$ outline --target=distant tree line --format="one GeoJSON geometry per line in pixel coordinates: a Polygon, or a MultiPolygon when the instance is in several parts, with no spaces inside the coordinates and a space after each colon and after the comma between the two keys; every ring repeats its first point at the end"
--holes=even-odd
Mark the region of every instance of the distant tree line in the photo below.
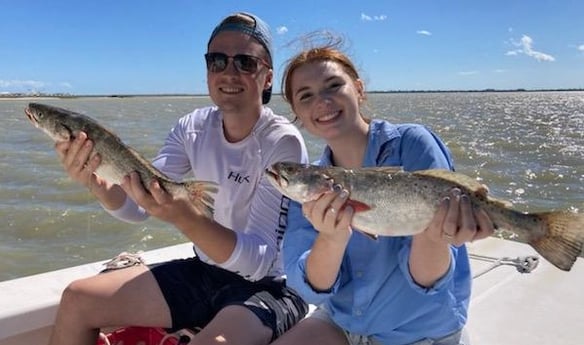
{"type": "MultiPolygon", "coordinates": [[[[126,97],[201,97],[208,96],[208,94],[188,94],[184,93],[170,94],[116,94],[94,95],[78,95],[66,93],[43,93],[39,92],[29,93],[0,93],[0,98],[38,97],[72,98],[97,97],[128,98],[126,97]]],[[[400,90],[381,90],[367,91],[367,93],[373,94],[396,93],[469,93],[492,92],[559,92],[584,91],[584,88],[569,88],[547,89],[526,89],[522,88],[512,89],[489,89],[475,90],[400,90]]]]}

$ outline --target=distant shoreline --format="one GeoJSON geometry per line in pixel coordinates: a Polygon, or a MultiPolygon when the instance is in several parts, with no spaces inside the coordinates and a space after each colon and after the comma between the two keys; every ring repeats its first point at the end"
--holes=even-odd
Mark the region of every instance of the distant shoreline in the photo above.
{"type": "MultiPolygon", "coordinates": [[[[61,99],[88,98],[121,98],[144,97],[202,97],[210,97],[206,94],[122,94],[100,95],[83,95],[61,94],[0,94],[0,100],[13,100],[17,99],[24,100],[52,99],[56,98],[61,99]]],[[[472,90],[403,90],[373,91],[367,91],[368,94],[385,94],[408,93],[497,93],[520,92],[580,92],[584,91],[584,88],[571,88],[567,89],[494,89],[472,90]]]]}
{"type": "Polygon", "coordinates": [[[61,99],[70,99],[93,98],[127,98],[148,97],[181,98],[198,98],[209,97],[208,95],[192,94],[193,95],[183,94],[146,94],[124,95],[59,95],[44,94],[40,95],[0,95],[0,101],[5,100],[30,100],[61,99]]]}

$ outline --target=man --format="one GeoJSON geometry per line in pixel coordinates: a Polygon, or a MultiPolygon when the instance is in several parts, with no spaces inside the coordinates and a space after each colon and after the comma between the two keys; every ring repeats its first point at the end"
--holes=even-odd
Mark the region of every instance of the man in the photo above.
{"type": "Polygon", "coordinates": [[[189,344],[235,343],[240,344],[267,344],[288,329],[306,314],[307,306],[296,294],[285,287],[279,244],[286,226],[288,200],[276,191],[263,176],[264,170],[277,161],[307,162],[307,152],[299,131],[286,119],[275,114],[263,104],[269,102],[273,80],[271,36],[268,26],[257,16],[247,13],[237,13],[224,18],[212,32],[205,55],[209,94],[216,106],[197,109],[181,118],[169,134],[153,164],[172,179],[180,179],[196,170],[196,179],[218,183],[219,190],[215,198],[214,219],[209,219],[186,200],[174,198],[163,190],[156,181],[144,188],[137,173],[129,174],[120,185],[110,185],[94,173],[99,163],[99,157],[89,158],[93,143],[81,132],[74,141],[57,143],[56,148],[66,172],[75,180],[87,186],[110,214],[127,221],[140,221],[152,215],[172,224],[193,242],[196,254],[194,258],[173,261],[150,267],[139,265],[98,275],[71,283],[63,293],[50,345],[95,344],[101,327],[128,325],[177,329],[188,327],[202,329],[189,344]]]}

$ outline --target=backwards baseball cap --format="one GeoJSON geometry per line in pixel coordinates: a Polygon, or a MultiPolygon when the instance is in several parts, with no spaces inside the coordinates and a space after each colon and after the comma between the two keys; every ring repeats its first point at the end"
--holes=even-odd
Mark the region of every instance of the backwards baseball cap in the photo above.
{"type": "MultiPolygon", "coordinates": [[[[272,50],[272,36],[268,25],[258,17],[250,13],[242,12],[238,12],[227,17],[220,22],[214,29],[208,41],[208,47],[216,35],[224,31],[234,31],[244,33],[252,37],[262,45],[268,54],[268,62],[272,68],[273,67],[272,50]]],[[[272,88],[271,86],[267,89],[263,90],[262,97],[262,104],[267,104],[270,100],[272,92],[272,88]]]]}

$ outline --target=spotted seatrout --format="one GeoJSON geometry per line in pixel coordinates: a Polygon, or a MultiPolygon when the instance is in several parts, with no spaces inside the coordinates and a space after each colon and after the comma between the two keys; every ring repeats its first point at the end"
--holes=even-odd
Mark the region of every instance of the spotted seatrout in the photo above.
{"type": "Polygon", "coordinates": [[[102,160],[96,171],[97,175],[111,183],[119,184],[123,177],[134,171],[139,174],[144,185],[148,185],[155,178],[165,190],[174,196],[188,198],[196,208],[210,218],[213,218],[214,199],[213,195],[217,192],[217,184],[213,182],[190,180],[182,182],[177,182],[170,179],[157,169],[134,149],[124,144],[119,137],[88,116],[45,104],[30,103],[25,110],[26,115],[35,126],[43,131],[55,141],[62,141],[73,140],[80,131],[84,131],[94,144],[92,155],[99,154],[102,160]]]}
{"type": "Polygon", "coordinates": [[[510,203],[488,196],[486,187],[470,177],[462,174],[444,170],[427,170],[407,173],[399,168],[373,168],[346,169],[337,167],[320,167],[284,162],[273,164],[266,174],[271,183],[285,195],[298,202],[304,202],[315,199],[323,193],[332,189],[334,183],[340,184],[350,192],[350,197],[347,203],[355,209],[352,226],[359,230],[372,235],[393,236],[413,235],[424,231],[432,219],[441,200],[454,187],[459,188],[464,194],[468,195],[473,207],[483,209],[498,228],[512,232],[517,235],[518,240],[529,244],[546,259],[562,270],[570,270],[577,257],[581,254],[584,244],[584,214],[562,211],[556,211],[536,213],[525,213],[512,209],[510,203]]]}

